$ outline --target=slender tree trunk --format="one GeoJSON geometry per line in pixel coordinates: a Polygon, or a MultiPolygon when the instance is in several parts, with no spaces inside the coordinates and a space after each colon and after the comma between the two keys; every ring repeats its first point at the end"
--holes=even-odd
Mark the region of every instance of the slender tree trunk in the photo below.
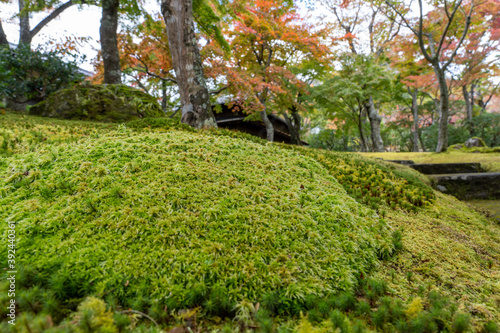
{"type": "Polygon", "coordinates": [[[161,106],[164,113],[166,113],[167,107],[167,83],[165,80],[161,80],[162,88],[162,95],[161,106]]]}
{"type": "Polygon", "coordinates": [[[359,109],[358,124],[358,129],[360,134],[361,146],[361,151],[363,152],[367,152],[368,150],[366,143],[366,140],[364,136],[363,129],[363,116],[364,118],[363,112],[363,108],[361,108],[359,109]]]}
{"type": "Polygon", "coordinates": [[[466,118],[468,121],[472,121],[472,108],[470,96],[469,92],[467,89],[467,85],[464,85],[462,88],[463,95],[465,104],[466,112],[466,118]]]}
{"type": "Polygon", "coordinates": [[[5,46],[9,48],[9,44],[7,38],[3,29],[2,23],[0,19],[0,47],[4,47],[5,46]]]}
{"type": "Polygon", "coordinates": [[[25,10],[25,0],[18,0],[19,10],[19,18],[20,22],[19,23],[20,31],[19,44],[22,44],[31,45],[31,41],[32,39],[30,31],[30,26],[29,15],[25,10]]]}
{"type": "Polygon", "coordinates": [[[274,127],[272,123],[269,119],[267,115],[267,111],[265,110],[259,112],[261,119],[264,123],[266,130],[266,139],[271,142],[275,141],[274,140],[274,127]]]}
{"type": "Polygon", "coordinates": [[[295,140],[297,145],[302,145],[302,142],[300,137],[301,125],[301,118],[299,114],[295,108],[292,111],[293,127],[295,136],[295,140]]]}
{"type": "Polygon", "coordinates": [[[287,113],[283,113],[284,118],[290,133],[291,141],[292,144],[301,145],[302,143],[300,139],[300,117],[296,111],[292,110],[292,114],[290,118],[287,113]]]}
{"type": "Polygon", "coordinates": [[[472,121],[473,100],[473,85],[471,86],[471,90],[470,94],[467,88],[467,84],[462,87],[463,96],[465,104],[466,112],[466,118],[468,121],[469,133],[472,138],[475,134],[475,130],[472,121]]]}
{"type": "Polygon", "coordinates": [[[436,74],[438,78],[440,93],[440,97],[439,112],[440,113],[439,122],[438,141],[437,143],[436,152],[444,152],[448,147],[448,122],[449,100],[449,95],[444,70],[440,69],[437,64],[434,69],[436,74]]]}
{"type": "Polygon", "coordinates": [[[416,132],[418,133],[418,138],[423,152],[426,152],[426,149],[424,143],[422,139],[421,131],[416,132]]]}
{"type": "Polygon", "coordinates": [[[412,102],[413,124],[413,144],[412,151],[414,152],[418,152],[419,150],[418,144],[419,140],[419,131],[418,133],[419,125],[419,119],[418,110],[419,112],[417,96],[418,98],[418,89],[414,89],[414,91],[410,93],[410,88],[408,88],[408,92],[411,94],[412,98],[412,102]]]}
{"type": "Polygon", "coordinates": [[[275,141],[274,140],[274,127],[267,114],[267,92],[268,94],[267,87],[261,94],[258,98],[259,98],[260,103],[264,106],[264,110],[259,112],[260,117],[264,124],[266,129],[266,139],[271,142],[275,141]]]}
{"type": "Polygon", "coordinates": [[[373,152],[384,152],[384,148],[383,141],[381,136],[381,132],[380,125],[382,119],[378,113],[373,101],[373,98],[370,96],[369,100],[365,104],[366,112],[368,116],[370,123],[371,131],[371,135],[373,146],[373,152]]]}
{"type": "Polygon", "coordinates": [[[181,121],[195,128],[212,128],[217,127],[216,121],[212,111],[205,79],[203,72],[201,59],[194,30],[192,0],[162,0],[161,9],[166,25],[167,34],[181,99],[182,111],[182,116],[181,121]]]}
{"type": "Polygon", "coordinates": [[[100,39],[104,70],[104,84],[121,84],[121,71],[119,53],[117,43],[118,14],[119,4],[119,0],[102,0],[102,15],[100,29],[100,39]]]}

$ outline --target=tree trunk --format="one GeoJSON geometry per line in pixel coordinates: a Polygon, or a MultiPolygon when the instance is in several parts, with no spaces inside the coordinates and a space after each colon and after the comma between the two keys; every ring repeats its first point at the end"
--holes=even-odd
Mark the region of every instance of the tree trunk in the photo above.
{"type": "Polygon", "coordinates": [[[440,92],[440,96],[439,113],[440,113],[439,122],[438,141],[437,143],[436,152],[443,152],[447,150],[448,146],[448,122],[449,100],[449,96],[447,84],[444,71],[438,67],[440,65],[436,65],[434,69],[437,76],[438,76],[438,80],[440,92]]]}
{"type": "Polygon", "coordinates": [[[294,133],[295,139],[294,137],[295,142],[291,142],[298,145],[302,145],[302,142],[300,137],[301,125],[301,118],[299,114],[295,108],[293,108],[292,113],[293,125],[294,133]]]}
{"type": "Polygon", "coordinates": [[[290,118],[287,113],[283,113],[284,118],[290,133],[291,141],[292,144],[301,145],[302,143],[300,139],[300,117],[297,112],[296,112],[294,107],[292,107],[292,114],[290,118]]]}
{"type": "Polygon", "coordinates": [[[468,120],[468,124],[469,132],[471,137],[475,136],[475,130],[472,121],[473,100],[473,91],[474,87],[472,83],[471,88],[471,92],[469,93],[467,89],[467,85],[464,85],[462,88],[463,95],[466,109],[466,119],[468,120]]]}
{"type": "Polygon", "coordinates": [[[417,131],[418,134],[418,138],[423,152],[426,152],[426,149],[424,143],[422,139],[421,131],[417,131]]]}
{"type": "Polygon", "coordinates": [[[365,104],[366,111],[368,115],[370,123],[371,131],[371,135],[373,146],[373,152],[384,152],[384,148],[383,141],[381,136],[381,132],[380,125],[382,119],[378,113],[377,109],[375,107],[372,96],[370,96],[369,100],[365,104]]]}
{"type": "Polygon", "coordinates": [[[104,84],[121,84],[121,71],[119,53],[117,43],[118,14],[119,0],[102,0],[102,15],[100,29],[100,39],[104,70],[104,84]]]}
{"type": "Polygon", "coordinates": [[[2,23],[0,19],[0,47],[4,47],[5,46],[9,48],[9,44],[7,38],[3,29],[2,23]]]}
{"type": "Polygon", "coordinates": [[[162,95],[161,106],[164,113],[166,113],[167,109],[167,83],[165,80],[161,80],[162,88],[162,95]]]}
{"type": "Polygon", "coordinates": [[[367,152],[368,150],[366,143],[366,142],[363,131],[363,118],[364,116],[362,107],[361,106],[359,110],[358,123],[358,129],[360,134],[361,146],[361,152],[367,152]]]}
{"type": "Polygon", "coordinates": [[[472,121],[472,106],[469,92],[467,89],[467,85],[464,85],[462,88],[463,95],[466,109],[466,118],[468,121],[472,121]]]}
{"type": "MultiPolygon", "coordinates": [[[[413,144],[412,151],[414,152],[418,152],[419,150],[418,144],[419,140],[419,135],[418,131],[419,127],[418,102],[417,98],[418,96],[418,89],[416,89],[411,93],[412,99],[412,111],[414,120],[413,123],[413,144]]],[[[409,93],[410,92],[410,88],[408,88],[409,93]]]]}
{"type": "Polygon", "coordinates": [[[209,98],[209,93],[207,89],[196,37],[194,31],[192,0],[162,0],[161,9],[166,25],[167,34],[181,99],[182,111],[182,116],[181,121],[195,128],[213,128],[217,126],[212,110],[209,98]]]}
{"type": "Polygon", "coordinates": [[[440,102],[439,98],[434,98],[436,99],[432,99],[434,103],[435,111],[436,112],[432,112],[431,116],[432,124],[433,125],[437,123],[438,123],[439,119],[440,111],[440,102]],[[436,119],[435,114],[439,115],[438,116],[436,119]]]}
{"type": "Polygon", "coordinates": [[[32,39],[30,31],[30,26],[29,15],[25,10],[25,0],[20,0],[18,1],[19,9],[19,16],[20,24],[19,22],[20,31],[19,44],[22,44],[31,45],[31,41],[32,39]]]}
{"type": "Polygon", "coordinates": [[[272,123],[269,119],[267,115],[267,111],[265,110],[259,112],[261,119],[264,123],[266,130],[266,139],[271,142],[275,141],[274,140],[274,127],[272,123]]]}

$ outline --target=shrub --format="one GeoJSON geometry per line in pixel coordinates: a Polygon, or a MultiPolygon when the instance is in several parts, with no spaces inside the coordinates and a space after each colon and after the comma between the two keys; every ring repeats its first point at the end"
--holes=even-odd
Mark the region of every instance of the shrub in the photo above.
{"type": "Polygon", "coordinates": [[[40,51],[32,51],[29,46],[19,45],[16,49],[0,48],[0,98],[6,98],[9,102],[9,107],[13,107],[19,103],[25,103],[34,104],[45,99],[50,94],[60,89],[69,87],[75,83],[83,81],[83,75],[78,72],[78,67],[75,61],[65,62],[61,60],[59,52],[50,52],[44,53],[40,51]]]}

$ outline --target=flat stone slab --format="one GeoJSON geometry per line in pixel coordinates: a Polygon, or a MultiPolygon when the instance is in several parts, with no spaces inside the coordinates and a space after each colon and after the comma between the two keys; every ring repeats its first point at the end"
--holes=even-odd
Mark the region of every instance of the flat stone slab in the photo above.
{"type": "Polygon", "coordinates": [[[470,174],[446,174],[428,175],[435,180],[435,187],[442,192],[452,195],[462,200],[481,199],[500,199],[500,173],[474,173],[470,174]]]}
{"type": "Polygon", "coordinates": [[[479,163],[442,163],[438,164],[413,164],[409,166],[420,172],[427,175],[457,174],[472,173],[480,173],[484,172],[479,163]]]}
{"type": "Polygon", "coordinates": [[[396,163],[404,165],[410,165],[410,166],[415,164],[415,162],[411,160],[385,160],[388,162],[396,163]]]}

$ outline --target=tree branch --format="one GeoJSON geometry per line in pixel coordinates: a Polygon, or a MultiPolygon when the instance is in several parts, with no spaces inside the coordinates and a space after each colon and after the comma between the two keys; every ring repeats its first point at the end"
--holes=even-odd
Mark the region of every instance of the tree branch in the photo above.
{"type": "Polygon", "coordinates": [[[484,111],[491,100],[493,96],[494,96],[496,91],[500,86],[500,82],[493,88],[492,92],[489,97],[486,101],[485,103],[483,100],[483,104],[482,108],[484,111]]]}
{"type": "Polygon", "coordinates": [[[232,85],[228,85],[223,87],[222,87],[214,91],[210,91],[209,94],[212,95],[216,95],[229,88],[232,85]]]}
{"type": "MultiPolygon", "coordinates": [[[[38,34],[40,30],[59,15],[65,10],[75,4],[72,0],[69,0],[69,1],[63,4],[57,8],[40,22],[30,31],[30,37],[32,38],[37,34],[38,34]]],[[[80,3],[85,4],[85,0],[80,3]]]]}
{"type": "Polygon", "coordinates": [[[450,57],[443,67],[445,69],[450,65],[456,55],[466,36],[470,25],[471,23],[471,18],[473,10],[475,6],[474,4],[474,0],[472,0],[470,10],[468,15],[467,16],[463,33],[451,56],[450,57]]]}
{"type": "Polygon", "coordinates": [[[182,108],[181,107],[177,107],[175,111],[174,111],[172,115],[169,116],[169,118],[173,118],[182,108]]]}
{"type": "MultiPolygon", "coordinates": [[[[433,60],[429,55],[426,49],[425,48],[423,37],[423,9],[422,0],[418,0],[419,4],[419,28],[417,37],[419,42],[420,47],[423,54],[427,61],[428,61],[433,64],[433,60]]],[[[440,58],[436,57],[437,61],[440,58]]]]}
{"type": "Polygon", "coordinates": [[[0,19],[0,46],[4,45],[5,46],[9,47],[9,44],[7,38],[3,29],[2,22],[0,19]]]}
{"type": "Polygon", "coordinates": [[[402,13],[396,9],[394,5],[392,4],[387,0],[385,0],[386,4],[400,17],[405,24],[405,26],[409,29],[418,37],[418,33],[417,30],[414,29],[406,19],[402,13]]]}
{"type": "Polygon", "coordinates": [[[462,0],[460,0],[456,3],[451,15],[449,15],[447,7],[447,1],[445,1],[445,11],[448,18],[448,21],[440,40],[439,45],[438,43],[437,54],[439,55],[442,49],[443,44],[446,37],[446,35],[453,21],[453,19],[456,13],[462,2],[462,0]]]}
{"type": "Polygon", "coordinates": [[[138,67],[132,69],[136,70],[141,71],[152,77],[154,77],[163,81],[170,82],[177,84],[177,82],[175,79],[163,77],[153,73],[149,71],[149,69],[147,65],[144,61],[137,57],[136,59],[144,66],[144,68],[138,67]]]}
{"type": "Polygon", "coordinates": [[[144,85],[138,78],[134,76],[129,74],[124,74],[127,75],[133,78],[137,84],[138,84],[140,88],[144,90],[145,92],[149,94],[149,90],[144,85]]]}

